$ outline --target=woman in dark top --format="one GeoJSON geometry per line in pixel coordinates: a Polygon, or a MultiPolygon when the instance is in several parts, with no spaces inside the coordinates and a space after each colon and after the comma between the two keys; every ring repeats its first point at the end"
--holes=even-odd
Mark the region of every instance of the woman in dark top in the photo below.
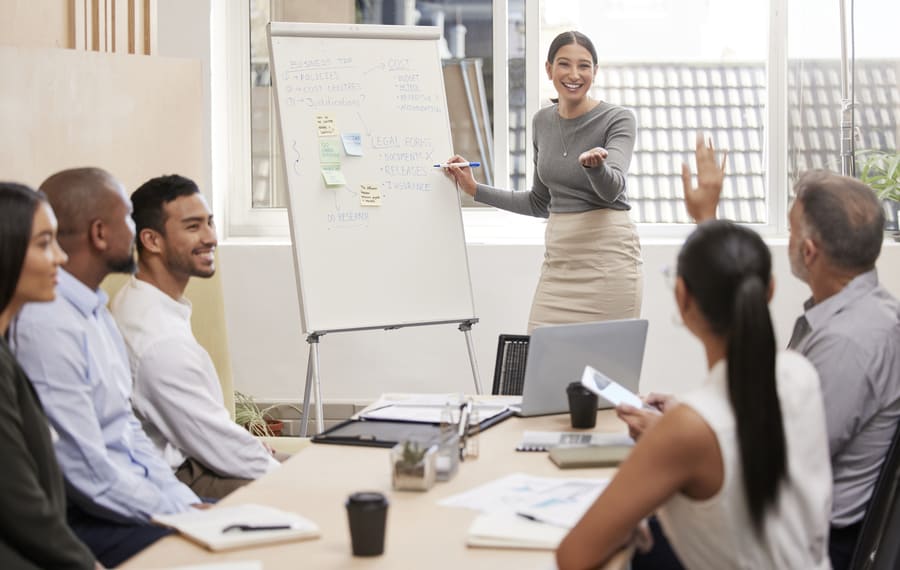
{"type": "Polygon", "coordinates": [[[57,270],[67,259],[56,240],[57,223],[52,210],[43,195],[19,184],[0,183],[0,455],[3,459],[4,471],[0,479],[0,567],[6,570],[42,568],[63,569],[92,569],[99,566],[86,546],[78,540],[66,523],[66,501],[63,478],[55,456],[48,422],[31,384],[9,349],[7,338],[10,323],[23,305],[29,302],[45,302],[54,300],[57,270]]]}

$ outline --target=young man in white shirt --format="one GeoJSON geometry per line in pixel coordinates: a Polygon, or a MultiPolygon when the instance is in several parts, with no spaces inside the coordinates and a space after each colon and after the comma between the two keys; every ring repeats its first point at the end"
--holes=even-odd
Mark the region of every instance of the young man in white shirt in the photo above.
{"type": "Polygon", "coordinates": [[[233,422],[224,406],[220,382],[209,354],[196,340],[191,329],[191,303],[182,295],[191,277],[209,278],[214,274],[217,237],[212,215],[205,199],[194,182],[177,174],[150,179],[132,194],[133,214],[137,233],[138,271],[113,299],[111,310],[126,342],[134,380],[133,406],[147,433],[175,472],[177,478],[201,496],[219,498],[276,468],[279,464],[268,449],[247,431],[233,422]]]}

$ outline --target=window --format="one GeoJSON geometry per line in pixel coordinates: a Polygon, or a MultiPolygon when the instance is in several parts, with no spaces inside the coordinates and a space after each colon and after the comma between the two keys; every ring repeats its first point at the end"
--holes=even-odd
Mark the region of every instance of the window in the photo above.
{"type": "Polygon", "coordinates": [[[801,172],[813,168],[825,168],[840,172],[844,161],[848,169],[854,153],[858,161],[861,154],[871,150],[896,152],[900,126],[900,48],[895,36],[896,23],[900,17],[900,4],[891,0],[874,0],[847,6],[845,13],[848,26],[851,17],[855,26],[845,43],[848,59],[848,84],[841,85],[841,25],[839,9],[823,11],[815,0],[792,0],[789,13],[788,80],[789,135],[788,142],[788,184],[793,183],[801,172]],[[855,100],[851,114],[847,105],[855,100]]]}
{"type": "MultiPolygon", "coordinates": [[[[784,231],[790,184],[798,172],[812,167],[840,168],[841,135],[840,6],[825,8],[814,0],[771,0],[767,3],[736,0],[687,0],[677,3],[654,0],[497,0],[464,0],[429,2],[371,0],[313,3],[296,0],[249,0],[225,3],[227,31],[242,47],[230,47],[229,61],[244,61],[244,98],[227,103],[232,111],[253,108],[252,119],[232,119],[230,190],[227,212],[230,235],[287,235],[284,192],[279,182],[264,27],[269,18],[283,19],[292,6],[331,14],[351,6],[352,18],[365,23],[412,23],[443,26],[449,56],[446,63],[472,66],[481,83],[474,91],[486,110],[468,155],[487,152],[491,169],[484,169],[494,184],[526,191],[532,180],[530,117],[554,93],[542,70],[547,47],[557,32],[575,28],[593,38],[601,59],[594,96],[633,109],[638,121],[638,136],[629,175],[629,196],[644,235],[681,233],[671,225],[689,222],[681,201],[680,164],[692,158],[695,132],[709,133],[718,147],[729,151],[722,215],[774,232],[784,231]]],[[[893,0],[873,0],[856,8],[854,148],[896,150],[900,109],[900,48],[889,27],[900,18],[900,5],[893,0]]],[[[491,229],[482,235],[501,241],[517,234],[518,217],[498,214],[489,208],[466,210],[466,225],[491,229]]],[[[457,121],[451,119],[457,148],[457,121]]]]}

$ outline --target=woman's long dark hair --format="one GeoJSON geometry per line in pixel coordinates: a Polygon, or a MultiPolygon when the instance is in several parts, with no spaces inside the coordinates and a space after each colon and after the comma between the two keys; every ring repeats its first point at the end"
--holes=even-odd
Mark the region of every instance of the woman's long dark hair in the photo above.
{"type": "Polygon", "coordinates": [[[31,237],[34,215],[40,203],[46,200],[45,196],[41,193],[21,184],[0,181],[0,311],[4,310],[9,304],[15,293],[31,237]]]}
{"type": "Polygon", "coordinates": [[[750,515],[756,531],[760,532],[766,508],[775,502],[779,485],[787,472],[786,443],[776,381],[776,345],[773,327],[768,307],[768,292],[771,280],[771,254],[758,233],[730,222],[717,220],[701,224],[686,241],[678,257],[678,273],[715,333],[727,339],[727,371],[730,402],[735,415],[745,492],[750,515]]]}

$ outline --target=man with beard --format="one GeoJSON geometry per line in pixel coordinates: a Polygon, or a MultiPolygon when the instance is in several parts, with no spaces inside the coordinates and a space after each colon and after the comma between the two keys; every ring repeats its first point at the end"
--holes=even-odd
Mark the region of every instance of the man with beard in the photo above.
{"type": "Polygon", "coordinates": [[[58,241],[68,255],[68,262],[59,271],[58,294],[54,302],[26,304],[9,334],[17,357],[31,380],[55,432],[55,449],[66,483],[69,506],[67,515],[70,527],[104,565],[112,568],[168,532],[149,524],[151,514],[183,512],[201,501],[189,488],[176,479],[142,429],[130,406],[132,380],[123,339],[106,307],[107,296],[98,286],[109,273],[134,272],[133,231],[130,203],[122,185],[108,173],[95,167],[64,170],[48,178],[41,186],[57,216],[59,225],[58,241]]]}
{"type": "Polygon", "coordinates": [[[177,174],[150,179],[132,194],[133,216],[137,233],[138,271],[115,297],[110,308],[127,344],[134,380],[133,406],[145,429],[179,479],[201,496],[220,498],[280,465],[258,439],[232,421],[224,406],[220,382],[209,354],[195,339],[190,322],[192,307],[184,292],[191,277],[209,278],[214,274],[217,237],[212,215],[205,199],[193,181],[177,174]]]}
{"type": "MultiPolygon", "coordinates": [[[[812,296],[804,305],[805,313],[797,319],[788,347],[802,353],[815,367],[821,380],[834,484],[829,552],[834,570],[848,568],[868,505],[900,418],[900,302],[879,284],[875,265],[883,242],[884,212],[874,192],[858,180],[825,171],[804,172],[794,187],[795,198],[789,213],[790,238],[788,251],[792,272],[809,286],[812,296]]],[[[687,211],[698,223],[715,217],[724,177],[724,161],[717,163],[712,145],[697,139],[697,185],[692,187],[690,172],[686,164],[682,173],[687,211]]],[[[654,423],[659,414],[622,406],[616,411],[636,437],[654,423]]],[[[646,399],[664,412],[676,402],[669,397],[651,394],[646,399]]]]}

